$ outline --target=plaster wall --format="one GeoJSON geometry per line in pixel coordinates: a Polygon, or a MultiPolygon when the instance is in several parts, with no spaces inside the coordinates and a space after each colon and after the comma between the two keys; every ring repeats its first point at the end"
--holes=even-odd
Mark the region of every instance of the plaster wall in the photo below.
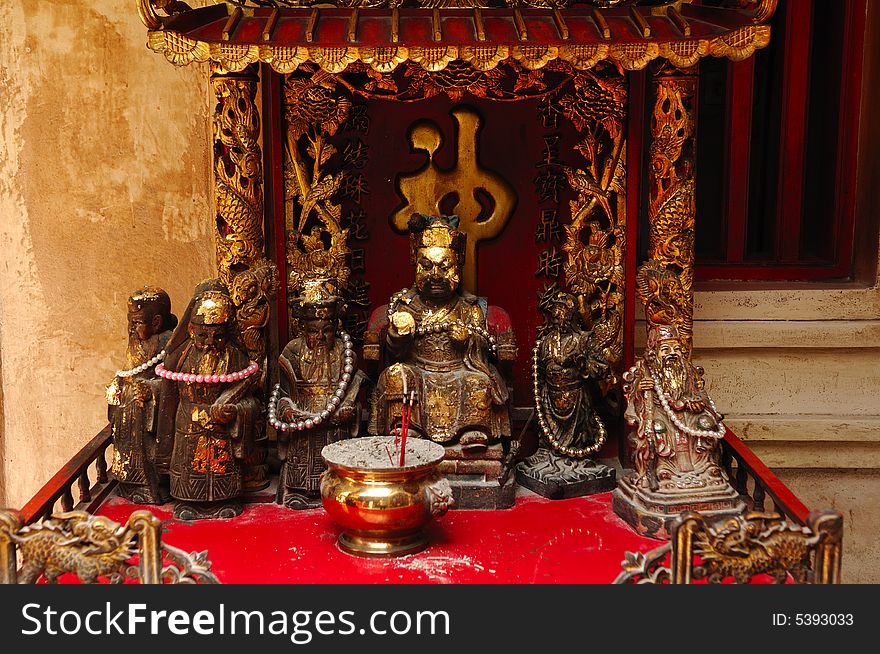
{"type": "Polygon", "coordinates": [[[132,0],[13,0],[4,4],[0,35],[0,319],[0,506],[22,506],[86,441],[106,424],[104,388],[122,362],[126,340],[126,301],[128,293],[145,284],[160,285],[170,292],[173,309],[180,312],[196,283],[212,274],[214,263],[211,217],[210,93],[206,66],[177,69],[145,47],[146,33],[132,0]]]}

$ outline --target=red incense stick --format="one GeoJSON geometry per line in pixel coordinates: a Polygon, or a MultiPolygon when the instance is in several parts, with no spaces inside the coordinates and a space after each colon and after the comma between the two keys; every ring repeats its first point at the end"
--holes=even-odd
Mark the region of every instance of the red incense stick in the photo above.
{"type": "Polygon", "coordinates": [[[399,451],[399,439],[403,432],[404,427],[403,426],[406,421],[406,408],[408,396],[409,395],[407,387],[407,380],[405,372],[401,372],[403,391],[403,395],[401,411],[401,424],[398,431],[395,431],[395,437],[394,442],[396,455],[399,451]]]}
{"type": "Polygon", "coordinates": [[[405,452],[406,442],[410,420],[414,402],[414,392],[412,392],[411,398],[405,398],[405,404],[402,419],[400,458],[400,467],[405,466],[405,452]]]}
{"type": "Polygon", "coordinates": [[[405,454],[404,447],[405,449],[406,436],[408,429],[409,410],[408,407],[408,398],[405,396],[403,401],[402,410],[400,432],[400,438],[401,440],[399,450],[399,465],[403,467],[405,458],[405,454]]]}

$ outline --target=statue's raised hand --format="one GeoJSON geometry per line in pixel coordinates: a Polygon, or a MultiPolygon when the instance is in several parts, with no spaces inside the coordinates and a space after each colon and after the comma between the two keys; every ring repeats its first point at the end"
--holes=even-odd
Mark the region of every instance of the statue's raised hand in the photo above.
{"type": "Polygon", "coordinates": [[[393,336],[405,336],[413,334],[415,330],[415,321],[412,315],[406,312],[399,311],[392,314],[390,321],[389,330],[393,336]]]}
{"type": "Polygon", "coordinates": [[[212,421],[219,424],[225,424],[230,422],[237,417],[237,407],[233,404],[221,404],[217,405],[212,405],[210,412],[212,421]]]}

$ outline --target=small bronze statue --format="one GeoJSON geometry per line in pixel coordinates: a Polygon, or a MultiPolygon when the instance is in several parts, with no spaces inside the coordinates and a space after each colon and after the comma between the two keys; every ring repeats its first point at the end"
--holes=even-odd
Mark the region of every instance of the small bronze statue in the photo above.
{"type": "Polygon", "coordinates": [[[237,341],[234,326],[234,304],[219,284],[206,283],[198,288],[180,325],[171,339],[165,365],[157,367],[157,373],[164,378],[161,412],[162,428],[173,433],[173,449],[170,468],[171,494],[177,501],[173,517],[183,520],[233,517],[241,513],[242,461],[252,447],[261,406],[255,394],[259,378],[259,366],[248,358],[247,350],[237,341]]]}
{"type": "Polygon", "coordinates": [[[668,540],[670,523],[683,511],[693,510],[709,516],[743,512],[746,506],[732,486],[720,461],[720,442],[726,433],[722,417],[704,389],[701,370],[692,364],[685,353],[683,340],[675,326],[652,324],[649,328],[647,345],[643,356],[624,376],[624,390],[627,400],[626,421],[637,426],[634,435],[634,471],[620,481],[613,495],[613,509],[642,535],[668,540]]]}
{"type": "Polygon", "coordinates": [[[300,335],[287,344],[279,358],[279,380],[272,392],[268,410],[269,423],[277,430],[279,458],[282,462],[276,501],[291,509],[310,508],[320,505],[320,478],[326,467],[320,453],[324,446],[337,441],[358,436],[360,417],[359,391],[366,378],[357,368],[357,360],[351,337],[340,329],[340,315],[343,311],[343,301],[338,292],[335,280],[327,278],[305,281],[292,303],[292,313],[298,318],[300,335]]]}
{"type": "Polygon", "coordinates": [[[166,356],[165,347],[177,322],[176,316],[171,313],[170,297],[162,288],[146,287],[135,291],[127,300],[128,345],[125,358],[125,370],[119,370],[107,389],[108,413],[114,450],[111,472],[118,482],[118,495],[138,504],[162,504],[170,499],[166,488],[162,486],[156,464],[157,446],[156,431],[160,380],[153,370],[166,356]]]}
{"type": "Polygon", "coordinates": [[[613,468],[593,461],[586,457],[599,451],[606,441],[607,429],[597,410],[597,404],[602,401],[602,381],[614,382],[614,374],[594,343],[592,333],[583,327],[575,297],[558,289],[547,298],[542,308],[545,318],[533,349],[533,387],[539,434],[539,450],[517,466],[516,475],[520,484],[546,497],[556,499],[586,495],[612,490],[615,486],[615,472],[613,468]]]}
{"type": "Polygon", "coordinates": [[[372,398],[369,432],[376,435],[392,434],[401,424],[405,396],[414,401],[408,420],[410,433],[445,445],[447,458],[441,465],[441,473],[457,476],[452,481],[456,504],[459,508],[508,508],[514,502],[515,481],[502,478],[504,452],[510,449],[509,387],[495,363],[516,359],[515,339],[507,313],[460,288],[467,235],[457,229],[458,217],[416,215],[410,220],[410,261],[415,267],[415,285],[393,295],[382,316],[374,311],[365,341],[365,357],[380,359],[380,347],[387,366],[379,376],[372,398]]]}

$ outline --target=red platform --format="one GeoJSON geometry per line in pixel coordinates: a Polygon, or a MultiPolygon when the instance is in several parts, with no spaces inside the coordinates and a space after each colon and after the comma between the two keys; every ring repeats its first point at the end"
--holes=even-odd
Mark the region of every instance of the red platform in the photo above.
{"type": "Polygon", "coordinates": [[[373,560],[351,556],[340,551],[335,542],[340,530],[321,509],[295,511],[273,504],[249,504],[242,515],[234,519],[182,523],[171,519],[171,504],[160,507],[137,505],[115,497],[106,502],[98,512],[122,523],[134,509],[147,509],[168,523],[164,541],[187,551],[208,550],[212,570],[223,583],[571,583],[611,583],[620,572],[625,551],[648,551],[662,543],[638,536],[611,511],[611,493],[565,500],[548,500],[526,491],[512,509],[495,511],[458,510],[448,513],[431,526],[431,546],[421,553],[395,559],[373,560]]]}

